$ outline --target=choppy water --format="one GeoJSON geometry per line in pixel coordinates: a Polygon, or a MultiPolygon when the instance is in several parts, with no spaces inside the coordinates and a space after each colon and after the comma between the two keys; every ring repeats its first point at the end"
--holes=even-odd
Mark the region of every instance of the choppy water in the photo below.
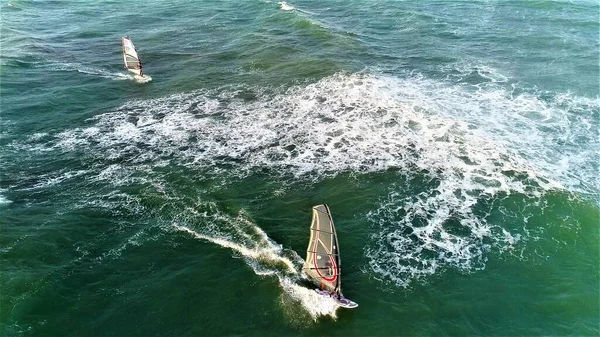
{"type": "Polygon", "coordinates": [[[85,335],[341,335],[599,335],[599,200],[599,4],[594,1],[408,1],[172,2],[1,1],[0,222],[1,289],[0,327],[6,336],[85,335]],[[315,295],[299,273],[307,244],[311,205],[329,203],[339,234],[344,272],[344,294],[361,305],[355,310],[343,310],[315,295]],[[152,82],[138,83],[121,68],[120,37],[128,33],[135,42],[152,82]]]}

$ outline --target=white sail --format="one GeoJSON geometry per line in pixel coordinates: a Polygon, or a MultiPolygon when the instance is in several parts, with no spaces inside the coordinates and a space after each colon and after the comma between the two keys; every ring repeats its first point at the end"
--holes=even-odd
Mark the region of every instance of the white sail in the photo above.
{"type": "Polygon", "coordinates": [[[328,205],[323,204],[314,206],[306,261],[303,266],[303,271],[315,284],[319,285],[321,289],[314,290],[320,295],[330,297],[336,300],[337,304],[345,308],[357,308],[358,304],[344,297],[341,290],[341,262],[337,235],[328,205]]]}
{"type": "Polygon", "coordinates": [[[135,47],[128,35],[122,38],[123,59],[124,61],[124,67],[129,71],[139,76],[143,76],[142,63],[135,47]]]}
{"type": "Polygon", "coordinates": [[[310,279],[323,288],[331,292],[341,292],[341,271],[339,250],[337,236],[331,215],[327,205],[319,205],[313,207],[313,215],[310,230],[310,238],[307,253],[307,257],[303,267],[303,270],[310,279]]]}

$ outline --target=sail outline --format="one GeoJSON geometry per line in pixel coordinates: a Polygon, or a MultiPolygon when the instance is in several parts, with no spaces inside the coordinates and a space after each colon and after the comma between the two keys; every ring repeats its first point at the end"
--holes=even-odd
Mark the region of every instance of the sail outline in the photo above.
{"type": "Polygon", "coordinates": [[[127,70],[139,76],[143,76],[142,63],[136,48],[128,35],[122,38],[122,45],[124,66],[127,70]]]}
{"type": "Polygon", "coordinates": [[[324,204],[313,207],[313,215],[310,230],[311,233],[307,250],[307,256],[306,261],[303,267],[304,272],[315,282],[331,292],[341,293],[341,262],[337,235],[328,205],[324,204]]]}

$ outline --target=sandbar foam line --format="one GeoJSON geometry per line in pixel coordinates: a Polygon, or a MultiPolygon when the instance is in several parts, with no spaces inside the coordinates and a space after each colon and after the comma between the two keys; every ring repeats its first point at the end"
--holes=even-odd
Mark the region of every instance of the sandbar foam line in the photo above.
{"type": "MultiPolygon", "coordinates": [[[[508,177],[503,172],[510,171],[523,172],[544,188],[563,188],[558,181],[565,180],[573,188],[573,174],[591,176],[593,172],[578,170],[560,160],[549,162],[540,155],[549,153],[543,134],[534,130],[518,137],[512,136],[512,122],[505,125],[505,110],[515,111],[537,109],[547,114],[549,110],[559,121],[566,112],[528,95],[516,99],[507,97],[505,91],[497,89],[484,93],[474,93],[418,76],[401,79],[365,74],[338,74],[304,87],[293,87],[274,96],[263,96],[259,92],[257,101],[248,103],[235,98],[237,92],[201,91],[147,101],[131,102],[113,112],[95,116],[96,126],[60,132],[55,147],[67,151],[88,147],[95,142],[98,151],[117,159],[125,150],[146,161],[161,160],[161,153],[172,153],[186,166],[218,167],[219,162],[234,161],[241,176],[249,174],[257,167],[283,168],[299,178],[307,173],[322,177],[344,171],[379,171],[394,167],[417,167],[426,170],[443,172],[444,177],[459,174],[466,176],[453,184],[466,189],[481,189],[487,192],[528,189],[520,180],[508,177]],[[487,124],[479,115],[483,109],[497,113],[491,122],[487,124]],[[524,152],[531,160],[524,160],[515,155],[515,144],[518,152],[524,152]],[[132,142],[143,144],[144,152],[128,145],[132,142]],[[543,159],[541,165],[535,165],[536,158],[543,159]],[[447,115],[459,116],[463,119],[451,119],[447,115]]],[[[569,163],[579,163],[574,167],[586,166],[590,159],[569,156],[569,163]]],[[[560,97],[561,106],[570,101],[568,97],[560,97]]],[[[593,127],[585,127],[582,132],[592,133],[593,127]]],[[[591,100],[585,106],[598,106],[597,102],[591,100]]]]}

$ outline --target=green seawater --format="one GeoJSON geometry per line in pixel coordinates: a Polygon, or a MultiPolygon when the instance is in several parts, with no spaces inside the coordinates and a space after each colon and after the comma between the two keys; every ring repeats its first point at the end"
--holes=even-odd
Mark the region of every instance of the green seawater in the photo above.
{"type": "Polygon", "coordinates": [[[599,5],[597,1],[289,1],[286,5],[273,1],[0,1],[0,331],[3,336],[592,336],[600,335],[600,190],[599,5]],[[312,205],[328,203],[339,235],[344,295],[360,304],[353,310],[337,308],[332,301],[318,296],[300,272],[308,241],[312,205]],[[139,83],[122,68],[120,38],[129,34],[139,52],[151,82],[139,83]]]}

